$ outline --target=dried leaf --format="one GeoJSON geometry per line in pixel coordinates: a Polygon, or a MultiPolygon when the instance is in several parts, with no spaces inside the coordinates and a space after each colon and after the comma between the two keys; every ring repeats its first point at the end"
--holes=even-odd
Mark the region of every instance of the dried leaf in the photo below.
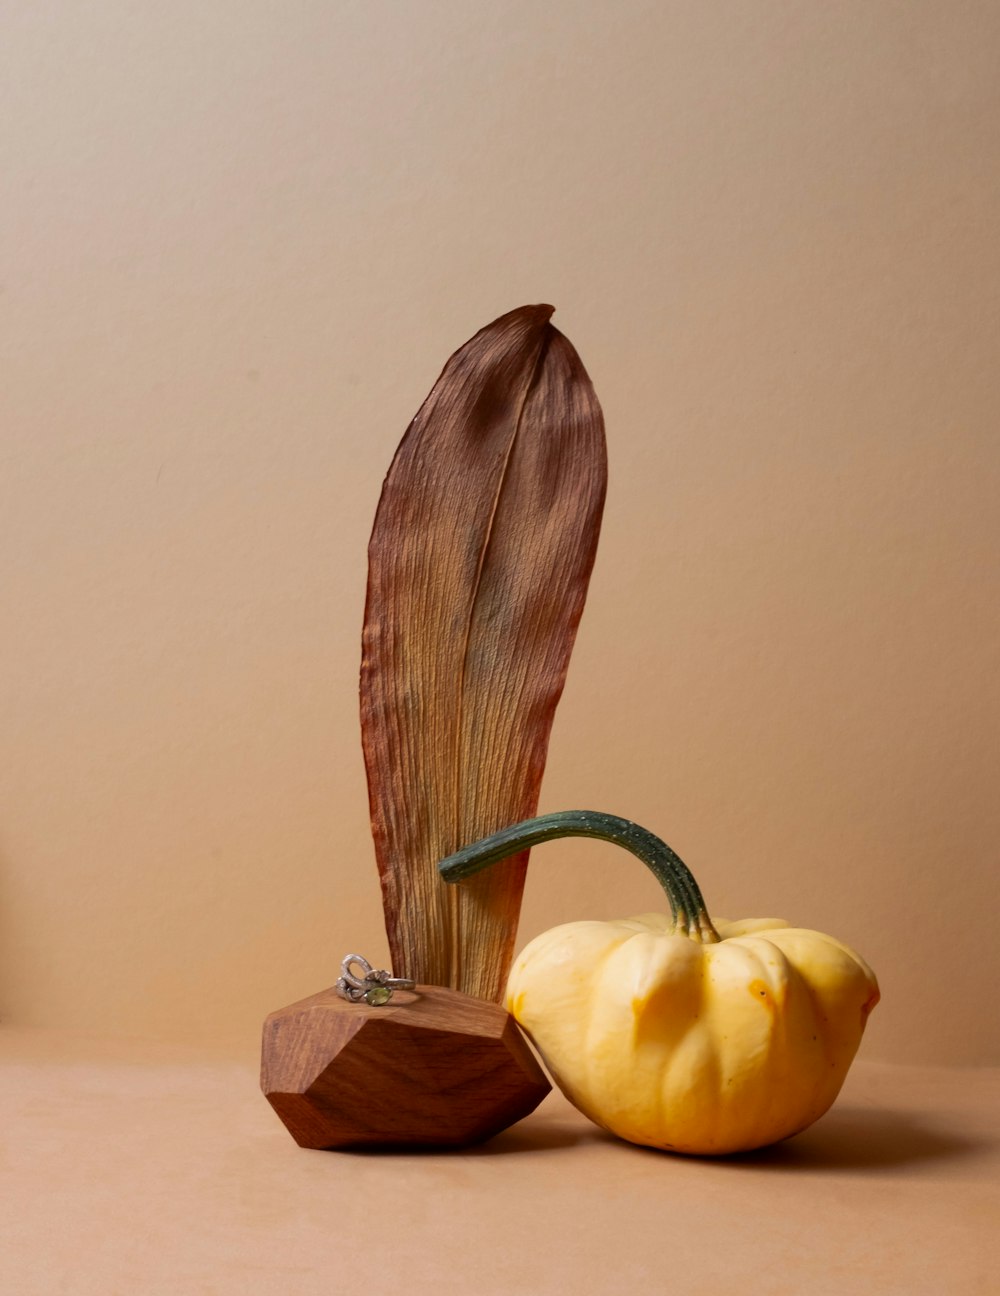
{"type": "Polygon", "coordinates": [[[399,446],[385,482],[369,548],[369,573],[361,680],[362,729],[374,834],[392,960],[395,972],[499,1001],[513,953],[527,854],[454,889],[439,879],[436,862],[462,845],[535,813],[555,707],[561,694],[596,550],[606,483],[606,460],[602,414],[589,379],[570,343],[549,323],[551,306],[516,309],[485,328],[452,356],[399,446]]]}

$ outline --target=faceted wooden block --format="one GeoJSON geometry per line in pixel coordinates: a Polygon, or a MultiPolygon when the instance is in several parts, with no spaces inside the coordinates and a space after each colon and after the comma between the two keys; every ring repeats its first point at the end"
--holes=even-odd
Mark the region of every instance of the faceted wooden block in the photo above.
{"type": "Polygon", "coordinates": [[[420,1146],[459,1147],[486,1140],[533,1111],[551,1087],[512,1017],[502,1007],[438,986],[418,986],[415,991],[396,991],[388,1006],[348,1003],[331,988],[270,1014],[263,1027],[261,1088],[299,1146],[317,1149],[420,1146]]]}

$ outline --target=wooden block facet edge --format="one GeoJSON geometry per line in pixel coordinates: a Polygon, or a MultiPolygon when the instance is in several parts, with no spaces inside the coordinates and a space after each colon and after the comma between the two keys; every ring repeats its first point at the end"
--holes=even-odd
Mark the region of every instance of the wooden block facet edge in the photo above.
{"type": "Polygon", "coordinates": [[[550,1090],[550,1085],[516,1023],[502,1007],[443,987],[419,985],[415,991],[397,991],[391,1003],[380,1008],[346,1002],[331,988],[268,1015],[263,1027],[261,1090],[297,1143],[303,1147],[322,1149],[374,1147],[462,1147],[484,1141],[530,1113],[550,1090]]]}

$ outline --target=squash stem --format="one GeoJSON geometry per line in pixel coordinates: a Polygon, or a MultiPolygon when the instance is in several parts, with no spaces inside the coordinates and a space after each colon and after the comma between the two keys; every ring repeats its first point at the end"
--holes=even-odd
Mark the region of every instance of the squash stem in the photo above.
{"type": "Polygon", "coordinates": [[[660,839],[646,829],[621,817],[594,811],[564,811],[528,819],[501,830],[448,856],[438,864],[439,873],[446,883],[459,882],[493,864],[543,842],[571,836],[596,838],[621,846],[645,863],[665,890],[676,929],[699,943],[714,943],[721,940],[708,915],[700,889],[691,872],[676,853],[660,839]]]}

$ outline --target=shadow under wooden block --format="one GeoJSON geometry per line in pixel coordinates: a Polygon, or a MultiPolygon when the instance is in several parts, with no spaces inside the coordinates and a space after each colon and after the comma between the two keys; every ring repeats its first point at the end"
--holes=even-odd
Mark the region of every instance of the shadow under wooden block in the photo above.
{"type": "Polygon", "coordinates": [[[550,1085],[512,1017],[501,1006],[438,986],[419,986],[413,991],[396,991],[390,1004],[380,1007],[347,1002],[331,988],[268,1015],[263,1028],[261,1088],[298,1145],[319,1150],[376,1147],[460,1147],[484,1141],[530,1113],[550,1090],[550,1085]]]}

